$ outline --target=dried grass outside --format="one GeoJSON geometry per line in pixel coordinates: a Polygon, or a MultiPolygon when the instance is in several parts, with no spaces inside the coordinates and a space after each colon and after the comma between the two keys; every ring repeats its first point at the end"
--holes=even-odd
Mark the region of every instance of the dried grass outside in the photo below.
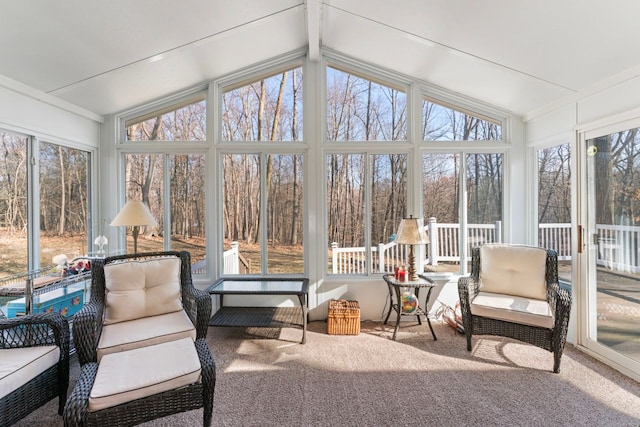
{"type": "MultiPolygon", "coordinates": [[[[23,274],[27,272],[27,241],[26,237],[2,235],[0,239],[0,277],[18,274],[23,274]]],[[[52,258],[59,254],[66,254],[69,259],[85,254],[86,241],[84,236],[41,236],[40,241],[40,263],[41,267],[53,266],[52,258]]],[[[268,246],[269,274],[295,274],[304,272],[303,249],[302,245],[286,246],[268,246]]],[[[185,250],[190,252],[193,264],[205,259],[206,250],[204,238],[173,238],[171,242],[172,250],[185,250]]],[[[259,274],[261,253],[259,244],[240,243],[240,255],[251,263],[251,274],[259,274]]],[[[138,239],[138,252],[163,251],[163,245],[162,237],[141,235],[138,239]]],[[[133,238],[128,234],[127,239],[127,253],[133,253],[133,238]]],[[[224,248],[230,247],[230,242],[225,242],[224,248]]]]}

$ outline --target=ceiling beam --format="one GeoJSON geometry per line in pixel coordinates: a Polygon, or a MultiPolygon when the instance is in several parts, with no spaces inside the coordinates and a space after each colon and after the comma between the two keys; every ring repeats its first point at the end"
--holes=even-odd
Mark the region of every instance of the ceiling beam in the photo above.
{"type": "Polygon", "coordinates": [[[320,46],[321,42],[320,37],[321,15],[321,0],[305,0],[306,8],[306,22],[308,41],[309,59],[312,61],[318,61],[320,56],[320,46]]]}

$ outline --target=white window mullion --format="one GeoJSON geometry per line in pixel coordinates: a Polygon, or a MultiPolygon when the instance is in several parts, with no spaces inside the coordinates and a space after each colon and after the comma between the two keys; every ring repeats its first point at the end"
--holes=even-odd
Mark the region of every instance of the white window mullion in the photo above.
{"type": "Polygon", "coordinates": [[[368,151],[364,156],[365,183],[364,187],[365,197],[365,221],[364,242],[366,261],[366,274],[369,275],[373,272],[373,260],[372,251],[371,230],[372,222],[371,215],[372,211],[371,192],[371,188],[373,180],[372,175],[372,171],[370,166],[371,160],[371,155],[368,151]]]}
{"type": "Polygon", "coordinates": [[[259,221],[260,227],[260,236],[261,268],[262,274],[268,273],[268,225],[267,202],[267,156],[272,153],[266,153],[262,152],[260,155],[260,205],[259,209],[260,215],[259,221]]]}
{"type": "Polygon", "coordinates": [[[40,186],[39,163],[39,140],[35,137],[30,137],[27,146],[27,225],[28,234],[27,243],[27,253],[28,271],[33,271],[40,268],[40,258],[39,254],[40,242],[40,226],[39,222],[40,204],[39,190],[40,186]]]}
{"type": "Polygon", "coordinates": [[[163,230],[164,235],[163,244],[164,250],[171,250],[171,220],[172,222],[171,213],[171,206],[170,199],[171,195],[170,188],[171,190],[170,179],[170,154],[164,154],[163,159],[163,198],[164,196],[163,205],[163,223],[164,221],[163,230]]]}
{"type": "Polygon", "coordinates": [[[466,152],[460,152],[460,162],[459,185],[460,191],[459,208],[460,228],[459,243],[461,274],[464,275],[468,274],[467,267],[467,256],[469,255],[467,249],[467,238],[468,234],[467,219],[467,204],[468,198],[466,182],[467,181],[466,174],[466,152]]]}

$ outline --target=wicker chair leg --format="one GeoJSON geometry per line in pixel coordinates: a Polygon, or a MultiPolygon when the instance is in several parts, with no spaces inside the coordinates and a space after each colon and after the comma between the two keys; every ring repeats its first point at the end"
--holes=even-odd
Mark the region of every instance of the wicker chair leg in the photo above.
{"type": "Polygon", "coordinates": [[[553,372],[555,373],[559,373],[560,369],[560,363],[562,354],[563,353],[556,350],[554,353],[554,365],[553,372]]]}
{"type": "Polygon", "coordinates": [[[203,427],[210,427],[212,422],[213,402],[213,395],[214,391],[215,377],[211,386],[204,384],[203,391],[203,427]]]}
{"type": "Polygon", "coordinates": [[[58,415],[62,416],[63,414],[66,403],[67,393],[65,392],[64,394],[60,394],[58,397],[58,403],[59,401],[58,408],[58,415]]]}
{"type": "Polygon", "coordinates": [[[470,332],[466,332],[465,334],[466,336],[467,346],[467,350],[470,351],[472,350],[472,342],[471,344],[472,335],[470,332]]]}
{"type": "Polygon", "coordinates": [[[58,415],[62,416],[66,405],[68,391],[69,381],[69,372],[68,363],[69,363],[68,358],[62,365],[62,369],[59,365],[58,370],[58,415]]]}
{"type": "Polygon", "coordinates": [[[212,422],[212,405],[206,404],[205,404],[203,408],[203,427],[210,427],[212,422]]]}

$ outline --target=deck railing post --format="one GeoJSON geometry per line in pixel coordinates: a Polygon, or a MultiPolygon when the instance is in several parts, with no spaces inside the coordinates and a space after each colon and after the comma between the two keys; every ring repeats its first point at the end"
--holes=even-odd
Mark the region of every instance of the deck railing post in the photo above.
{"type": "Polygon", "coordinates": [[[337,252],[338,244],[337,242],[333,242],[331,243],[332,251],[332,273],[334,274],[338,274],[338,257],[337,252]]]}
{"type": "Polygon", "coordinates": [[[438,265],[439,248],[438,235],[438,230],[437,219],[434,217],[429,217],[427,226],[428,230],[428,235],[430,240],[429,247],[429,261],[431,265],[438,265]]]}

